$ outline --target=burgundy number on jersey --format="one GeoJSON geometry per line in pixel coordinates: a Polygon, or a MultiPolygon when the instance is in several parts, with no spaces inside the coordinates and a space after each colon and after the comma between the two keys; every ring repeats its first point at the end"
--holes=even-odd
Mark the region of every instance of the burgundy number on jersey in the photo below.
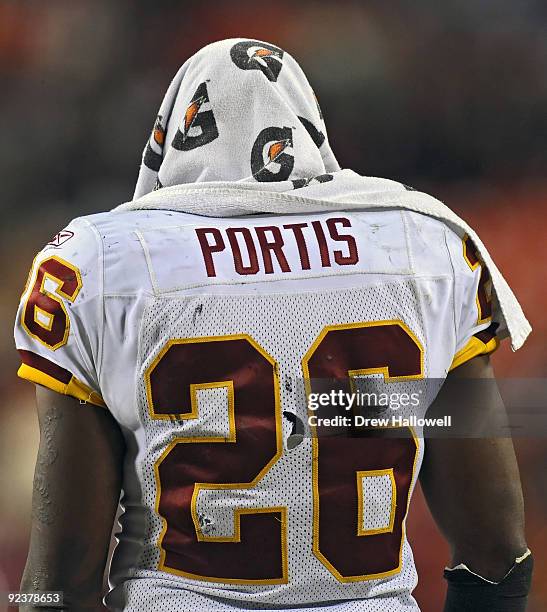
{"type": "Polygon", "coordinates": [[[27,333],[52,350],[64,345],[68,340],[70,323],[66,309],[59,295],[71,302],[75,300],[82,286],[80,272],[76,267],[56,256],[52,256],[42,262],[37,271],[33,287],[24,307],[22,324],[27,333]],[[52,285],[46,285],[49,279],[52,285]]]}
{"type": "Polygon", "coordinates": [[[476,248],[467,234],[463,239],[463,251],[464,257],[470,269],[473,271],[480,267],[480,276],[477,293],[477,301],[478,315],[477,324],[479,325],[490,320],[492,316],[492,311],[490,277],[488,269],[481,261],[476,248]]]}
{"type": "Polygon", "coordinates": [[[152,365],[146,376],[153,418],[171,415],[175,418],[199,418],[195,389],[223,387],[228,391],[229,432],[226,438],[208,437],[179,438],[170,444],[157,463],[156,468],[158,487],[158,512],[165,520],[165,528],[160,541],[161,554],[160,569],[189,577],[220,582],[280,584],[287,581],[286,556],[286,508],[277,508],[234,510],[235,533],[233,537],[216,537],[202,532],[196,505],[199,489],[241,489],[253,487],[280,456],[282,451],[279,396],[275,362],[247,336],[233,336],[202,339],[171,341],[152,365]]]}
{"type": "MultiPolygon", "coordinates": [[[[409,429],[399,431],[368,430],[359,437],[314,436],[314,545],[314,553],[340,582],[357,581],[384,577],[400,572],[404,526],[417,451],[417,445],[409,429]],[[394,485],[392,492],[393,515],[389,529],[365,531],[359,523],[359,506],[361,501],[355,475],[362,472],[371,474],[392,473],[394,485]]],[[[358,374],[383,374],[386,380],[394,381],[421,378],[423,374],[422,351],[419,342],[402,323],[393,321],[328,326],[304,359],[304,371],[312,392],[327,380],[346,381],[349,390],[349,371],[358,374]]]]}
{"type": "MultiPolygon", "coordinates": [[[[160,569],[192,578],[227,583],[271,584],[287,582],[286,507],[234,509],[234,534],[228,537],[206,532],[201,524],[197,506],[200,490],[241,489],[254,487],[282,454],[278,379],[275,361],[247,335],[237,336],[170,340],[148,369],[145,376],[150,414],[153,419],[199,419],[197,390],[223,387],[227,393],[229,430],[225,437],[188,437],[175,439],[156,462],[157,510],[165,522],[160,538],[160,569]]],[[[313,552],[340,582],[378,578],[400,572],[404,526],[417,451],[415,439],[405,429],[406,437],[384,437],[376,431],[362,437],[314,438],[314,541],[313,552]],[[388,529],[366,530],[361,526],[359,475],[392,473],[392,518],[388,529]]],[[[423,352],[419,342],[402,322],[386,321],[326,327],[303,359],[305,379],[333,379],[348,381],[350,374],[382,373],[388,381],[423,377],[423,352]]]]}

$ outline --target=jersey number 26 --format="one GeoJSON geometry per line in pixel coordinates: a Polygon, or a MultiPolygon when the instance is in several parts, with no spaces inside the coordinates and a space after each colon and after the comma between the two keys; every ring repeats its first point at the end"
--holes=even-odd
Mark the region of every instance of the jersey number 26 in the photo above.
{"type": "MultiPolygon", "coordinates": [[[[194,579],[234,584],[278,584],[288,582],[287,520],[299,520],[288,516],[287,507],[233,508],[233,536],[217,536],[202,532],[197,506],[200,490],[245,490],[255,487],[283,453],[278,367],[273,358],[248,335],[169,340],[145,374],[150,416],[154,419],[198,419],[198,390],[222,387],[227,392],[229,432],[226,437],[181,437],[171,441],[154,466],[157,485],[156,509],[164,524],[159,540],[161,570],[194,579]]],[[[400,572],[405,520],[418,449],[414,435],[396,437],[312,437],[313,534],[312,549],[317,559],[341,582],[361,581],[386,577],[400,572]],[[385,524],[369,526],[363,496],[367,483],[389,489],[385,524]]],[[[423,348],[406,324],[393,320],[328,326],[321,333],[301,361],[308,392],[312,390],[313,380],[344,379],[359,375],[381,373],[388,382],[423,378],[423,348]]]]}

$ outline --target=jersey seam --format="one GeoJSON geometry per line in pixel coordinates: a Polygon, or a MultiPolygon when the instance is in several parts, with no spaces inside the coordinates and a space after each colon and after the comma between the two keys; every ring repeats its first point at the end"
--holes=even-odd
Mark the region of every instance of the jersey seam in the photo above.
{"type": "MultiPolygon", "coordinates": [[[[414,292],[417,306],[418,315],[423,333],[424,348],[429,346],[428,335],[428,326],[425,325],[425,311],[423,299],[423,294],[419,289],[420,281],[426,280],[433,280],[436,275],[429,279],[427,279],[427,275],[416,275],[414,272],[414,261],[409,233],[408,220],[406,211],[402,210],[400,212],[403,225],[409,263],[409,265],[412,271],[412,275],[410,278],[412,290],[414,292]]],[[[424,370],[429,368],[426,359],[426,354],[424,354],[424,370]]],[[[423,373],[425,376],[425,371],[423,373]]]]}
{"type": "Polygon", "coordinates": [[[98,342],[99,342],[96,368],[97,381],[100,390],[100,384],[102,372],[104,337],[104,327],[105,311],[104,300],[105,296],[104,291],[104,245],[98,229],[89,219],[83,218],[82,221],[85,222],[93,233],[98,247],[99,269],[99,273],[98,277],[99,287],[98,314],[99,324],[98,342]]]}
{"type": "Polygon", "coordinates": [[[452,272],[453,289],[452,290],[451,295],[453,318],[454,342],[455,351],[458,344],[458,329],[457,322],[456,303],[455,294],[456,296],[457,283],[456,278],[457,278],[455,266],[450,249],[448,242],[448,233],[445,228],[444,232],[444,241],[448,256],[452,272]]]}
{"type": "MultiPolygon", "coordinates": [[[[159,290],[154,294],[158,296],[201,287],[236,286],[254,285],[262,283],[270,283],[274,282],[311,280],[330,277],[335,278],[354,276],[375,275],[403,277],[405,279],[416,279],[443,278],[443,276],[435,275],[431,277],[427,275],[417,275],[413,274],[409,271],[400,272],[358,271],[352,271],[350,272],[338,272],[334,274],[309,275],[303,276],[293,277],[289,279],[285,278],[258,279],[253,281],[245,281],[207,282],[176,286],[167,290],[159,290]]],[[[450,278],[450,275],[444,275],[445,278],[450,278]]]]}
{"type": "Polygon", "coordinates": [[[153,294],[157,296],[161,293],[159,289],[156,275],[153,266],[150,253],[144,237],[142,233],[138,230],[135,230],[134,234],[135,233],[143,251],[153,291],[153,294]]]}
{"type": "Polygon", "coordinates": [[[403,210],[400,210],[400,213],[402,221],[407,253],[409,267],[412,275],[414,275],[415,265],[414,267],[414,262],[409,235],[409,230],[408,223],[407,212],[403,210]]]}
{"type": "MultiPolygon", "coordinates": [[[[173,295],[176,291],[171,291],[157,295],[150,293],[140,294],[146,297],[165,299],[179,299],[183,297],[212,296],[249,297],[262,297],[267,294],[245,293],[235,293],[231,292],[227,293],[214,292],[197,294],[173,295]]],[[[410,282],[422,280],[428,280],[433,282],[437,282],[452,278],[448,275],[439,275],[427,276],[425,275],[412,277],[408,276],[401,280],[405,282],[410,282]]],[[[115,299],[136,298],[140,295],[136,293],[126,294],[104,294],[105,299],[110,298],[115,299]]],[[[334,293],[359,290],[361,287],[356,286],[352,287],[328,288],[328,293],[334,293]]],[[[298,295],[313,295],[319,293],[323,293],[327,290],[322,289],[303,291],[298,291],[298,295]]],[[[275,292],[269,291],[266,296],[283,295],[293,295],[295,292],[287,291],[279,291],[275,292]]],[[[368,286],[372,287],[383,286],[396,284],[396,281],[385,283],[375,283],[368,286]]]]}
{"type": "MultiPolygon", "coordinates": [[[[66,346],[68,347],[71,339],[72,339],[77,350],[80,356],[82,370],[85,376],[89,376],[89,372],[92,371],[98,376],[96,367],[92,360],[83,349],[78,333],[70,333],[67,340],[66,346]]],[[[100,388],[98,378],[95,380],[95,376],[90,376],[93,382],[93,386],[97,385],[99,388],[99,392],[95,388],[94,391],[100,394],[100,388]]],[[[69,307],[68,316],[70,317],[71,304],[67,304],[69,307]]],[[[78,306],[74,305],[73,307],[75,311],[78,306]]],[[[85,329],[87,335],[87,328],[86,330],[85,329]]]]}
{"type": "MultiPolygon", "coordinates": [[[[146,360],[142,354],[143,338],[147,311],[149,306],[148,300],[143,306],[141,319],[138,328],[136,358],[137,367],[135,373],[134,398],[137,409],[136,413],[138,421],[144,432],[147,446],[148,446],[148,434],[146,424],[146,419],[148,415],[148,409],[147,400],[145,400],[145,406],[142,411],[140,407],[140,385],[144,383],[144,378],[142,374],[145,370],[144,367],[146,360]]],[[[153,522],[151,516],[147,513],[144,521],[145,525],[143,531],[143,535],[150,531],[153,522]]],[[[139,477],[143,483],[146,479],[146,473],[143,459],[138,463],[139,477]]],[[[141,565],[145,552],[145,546],[141,546],[138,553],[138,563],[137,567],[141,565]]],[[[146,506],[142,490],[140,491],[141,500],[141,504],[146,506]]],[[[154,494],[156,497],[157,491],[157,484],[154,480],[154,494]]],[[[147,294],[146,298],[153,298],[153,294],[147,294]]],[[[152,354],[147,357],[152,360],[152,354]]]]}

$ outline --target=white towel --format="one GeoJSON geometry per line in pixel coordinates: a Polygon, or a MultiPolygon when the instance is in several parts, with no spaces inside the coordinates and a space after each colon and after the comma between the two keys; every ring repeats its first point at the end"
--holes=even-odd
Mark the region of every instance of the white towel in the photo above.
{"type": "Polygon", "coordinates": [[[297,61],[279,48],[268,43],[246,39],[230,39],[208,45],[193,56],[181,67],[169,87],[160,108],[151,137],[146,146],[134,196],[138,198],[158,187],[189,183],[216,181],[287,182],[292,189],[290,179],[316,177],[340,169],[327,141],[325,125],[314,93],[297,61]]]}
{"type": "Polygon", "coordinates": [[[432,216],[444,222],[460,236],[469,234],[492,278],[494,318],[500,325],[498,337],[510,336],[513,350],[520,348],[532,330],[516,298],[475,231],[443,203],[427,194],[412,190],[397,182],[385,179],[361,176],[350,170],[341,170],[329,145],[324,122],[314,94],[301,68],[292,57],[274,45],[247,39],[232,39],[214,43],[204,48],[186,62],[175,76],[162,103],[151,137],[146,146],[133,201],[121,205],[114,210],[166,209],[213,217],[233,217],[252,214],[282,214],[401,208],[432,216]]]}

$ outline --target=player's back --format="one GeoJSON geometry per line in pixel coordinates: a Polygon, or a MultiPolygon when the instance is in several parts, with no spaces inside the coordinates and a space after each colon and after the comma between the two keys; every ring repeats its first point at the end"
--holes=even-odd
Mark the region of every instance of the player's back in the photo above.
{"type": "MultiPolygon", "coordinates": [[[[328,602],[338,610],[417,610],[411,593],[417,578],[403,526],[424,450],[420,427],[401,426],[401,435],[387,438],[351,435],[336,421],[334,435],[316,436],[321,395],[336,379],[339,389],[356,390],[366,380],[396,402],[382,403],[385,416],[424,416],[429,401],[399,401],[416,393],[415,380],[442,379],[477,331],[489,326],[489,317],[476,298],[481,274],[460,238],[439,221],[410,211],[392,210],[218,219],[171,211],[140,211],[107,213],[76,220],[68,229],[81,239],[45,249],[36,265],[53,257],[77,265],[82,282],[82,305],[74,304],[76,343],[92,364],[94,375],[72,372],[99,395],[122,427],[126,438],[122,527],[111,570],[110,605],[117,609],[193,610],[282,607],[328,602]]],[[[63,350],[70,351],[70,342],[54,359],[63,368],[63,350]]]]}
{"type": "MultiPolygon", "coordinates": [[[[444,378],[456,352],[453,303],[453,276],[447,242],[462,252],[461,241],[441,223],[413,213],[392,211],[228,219],[201,218],[181,213],[126,213],[112,219],[119,231],[109,233],[110,242],[123,244],[139,224],[129,260],[105,241],[105,265],[113,282],[111,306],[105,286],[105,308],[114,322],[135,311],[139,330],[128,344],[126,325],[105,335],[104,361],[106,401],[121,422],[128,420],[143,433],[135,466],[144,506],[129,504],[124,526],[136,532],[127,548],[122,544],[114,564],[114,580],[127,580],[132,573],[168,582],[173,580],[196,594],[183,596],[197,608],[207,605],[198,594],[242,602],[283,605],[396,593],[402,605],[413,606],[408,594],[416,579],[404,535],[404,518],[423,449],[412,437],[382,441],[340,438],[314,439],[308,421],[304,381],[348,377],[348,371],[389,372],[390,392],[413,393],[408,382],[423,377],[444,378]],[[287,439],[301,422],[303,440],[289,451],[287,439]],[[119,297],[118,276],[125,279],[130,297],[119,297]],[[120,379],[132,383],[120,396],[120,379]],[[128,260],[136,267],[134,279],[128,269],[128,260]],[[144,542],[136,557],[135,542],[144,542]]],[[[143,597],[145,582],[125,583],[130,602],[143,597]]]]}

